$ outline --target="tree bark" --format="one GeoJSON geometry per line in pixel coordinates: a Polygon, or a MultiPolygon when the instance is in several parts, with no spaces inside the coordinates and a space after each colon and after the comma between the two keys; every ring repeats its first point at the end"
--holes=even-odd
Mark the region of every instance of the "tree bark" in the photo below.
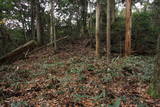
{"type": "Polygon", "coordinates": [[[81,32],[82,34],[80,35],[84,35],[82,36],[87,35],[88,35],[87,24],[87,15],[88,5],[88,1],[86,0],[82,0],[81,3],[82,8],[81,13],[82,17],[82,21],[81,25],[82,23],[81,32]]]}
{"type": "Polygon", "coordinates": [[[125,12],[126,17],[125,15],[126,19],[125,23],[126,25],[124,26],[126,26],[125,41],[125,56],[127,56],[131,55],[131,34],[132,22],[132,18],[131,14],[132,16],[131,4],[131,0],[126,0],[126,14],[125,12]]]}
{"type": "Polygon", "coordinates": [[[160,97],[160,34],[158,38],[157,49],[157,54],[156,58],[155,69],[153,77],[154,77],[153,80],[153,86],[151,92],[152,90],[152,96],[155,97],[160,97]]]}
{"type": "Polygon", "coordinates": [[[115,4],[115,0],[111,0],[110,3],[111,1],[110,5],[111,5],[110,9],[111,7],[111,23],[113,24],[115,21],[116,15],[115,4]]]}
{"type": "Polygon", "coordinates": [[[52,45],[53,43],[53,4],[52,0],[50,0],[51,9],[50,10],[50,41],[52,45]]]}
{"type": "Polygon", "coordinates": [[[31,3],[31,33],[32,37],[31,35],[32,39],[36,40],[35,33],[35,0],[32,0],[31,3]]]}
{"type": "Polygon", "coordinates": [[[56,35],[55,22],[54,18],[55,20],[54,15],[54,13],[53,15],[54,9],[53,0],[50,0],[51,7],[50,14],[50,40],[51,44],[54,44],[54,50],[57,50],[56,35]]]}
{"type": "Polygon", "coordinates": [[[111,34],[111,13],[110,8],[111,4],[110,0],[107,0],[107,28],[106,32],[107,30],[106,35],[106,50],[107,60],[107,64],[109,64],[110,60],[110,55],[111,41],[111,36],[110,38],[111,34]]]}
{"type": "Polygon", "coordinates": [[[100,55],[100,37],[99,39],[100,35],[100,5],[101,4],[97,3],[96,10],[96,53],[95,53],[98,58],[100,55]]]}
{"type": "Polygon", "coordinates": [[[39,12],[40,8],[39,9],[40,6],[39,1],[36,1],[36,26],[37,40],[38,44],[41,45],[42,43],[41,31],[40,26],[40,10],[39,12]]]}

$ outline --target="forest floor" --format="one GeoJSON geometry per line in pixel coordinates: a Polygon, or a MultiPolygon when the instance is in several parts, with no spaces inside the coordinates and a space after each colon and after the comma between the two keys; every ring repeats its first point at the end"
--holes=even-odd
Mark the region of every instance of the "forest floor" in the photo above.
{"type": "Polygon", "coordinates": [[[118,57],[114,57],[109,65],[106,64],[106,57],[96,58],[94,56],[94,49],[88,48],[90,47],[85,47],[81,41],[77,41],[74,43],[70,44],[60,47],[58,51],[54,53],[52,48],[48,47],[40,50],[30,55],[25,59],[17,61],[11,65],[2,66],[0,69],[0,106],[22,107],[34,106],[39,107],[107,107],[119,107],[120,105],[123,107],[160,107],[160,99],[154,99],[147,94],[148,87],[151,81],[151,76],[153,72],[154,66],[154,57],[150,56],[132,56],[124,58],[118,57]]]}

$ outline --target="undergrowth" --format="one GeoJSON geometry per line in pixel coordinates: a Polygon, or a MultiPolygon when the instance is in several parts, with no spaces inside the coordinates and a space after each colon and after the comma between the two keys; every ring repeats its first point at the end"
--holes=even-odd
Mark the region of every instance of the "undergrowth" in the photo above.
{"type": "MultiPolygon", "coordinates": [[[[49,63],[46,61],[43,63],[34,63],[34,67],[39,70],[35,71],[29,70],[17,70],[14,68],[1,67],[0,72],[4,75],[0,79],[1,84],[5,81],[4,88],[14,88],[15,91],[19,91],[25,87],[21,87],[25,84],[38,84],[35,79],[37,78],[43,77],[45,85],[42,85],[40,80],[39,90],[43,89],[48,90],[56,90],[51,95],[46,93],[42,95],[45,99],[58,97],[60,96],[67,97],[64,95],[67,95],[76,102],[80,102],[86,99],[90,99],[94,103],[99,105],[97,106],[119,107],[122,102],[127,102],[127,95],[117,96],[113,90],[109,89],[107,86],[117,82],[127,82],[124,84],[135,83],[142,83],[149,84],[152,78],[152,74],[154,70],[154,58],[147,56],[138,56],[122,57],[124,58],[119,57],[113,58],[109,65],[106,64],[106,59],[107,58],[103,57],[99,59],[97,58],[81,56],[82,57],[76,57],[70,58],[64,62],[59,59],[55,59],[59,62],[53,62],[49,63]]],[[[16,105],[27,104],[26,102],[16,102],[11,105],[16,105]]],[[[0,87],[0,94],[3,94],[4,90],[3,87],[0,87]]],[[[132,96],[132,100],[138,101],[137,98],[133,98],[136,96],[132,96]]],[[[137,105],[144,105],[144,103],[137,102],[137,105]]],[[[1,98],[4,100],[6,98],[1,98]]]]}

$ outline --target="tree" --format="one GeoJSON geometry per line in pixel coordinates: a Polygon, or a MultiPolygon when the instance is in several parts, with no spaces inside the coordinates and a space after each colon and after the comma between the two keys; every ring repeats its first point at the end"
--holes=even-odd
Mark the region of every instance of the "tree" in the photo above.
{"type": "Polygon", "coordinates": [[[81,27],[82,25],[81,29],[82,33],[81,31],[82,35],[87,35],[88,34],[87,25],[87,15],[88,5],[88,1],[86,0],[81,0],[81,8],[82,6],[81,11],[81,21],[82,19],[81,23],[81,27]]]}
{"type": "Polygon", "coordinates": [[[115,5],[115,0],[111,0],[110,3],[111,16],[111,23],[113,24],[115,21],[116,16],[115,5]]]}
{"type": "Polygon", "coordinates": [[[41,45],[42,43],[41,31],[40,26],[40,4],[38,0],[36,2],[36,26],[37,40],[38,44],[41,45]]]}
{"type": "Polygon", "coordinates": [[[107,28],[106,32],[107,30],[106,35],[106,49],[107,59],[107,63],[109,63],[110,59],[110,54],[111,42],[110,37],[111,39],[110,34],[111,36],[111,10],[110,12],[111,1],[109,0],[107,0],[107,25],[106,23],[107,27],[107,28]]]}
{"type": "Polygon", "coordinates": [[[126,26],[125,24],[126,27],[125,38],[125,56],[127,56],[131,55],[131,32],[132,24],[132,20],[131,13],[132,15],[131,6],[131,0],[126,0],[125,4],[126,2],[125,6],[126,4],[126,8],[125,17],[126,17],[125,22],[126,26]]]}
{"type": "Polygon", "coordinates": [[[50,0],[51,7],[50,12],[50,40],[52,45],[54,42],[54,50],[58,49],[57,48],[56,39],[55,24],[54,17],[53,11],[54,13],[54,9],[53,0],[50,0]],[[54,37],[54,41],[53,39],[54,37]]]}
{"type": "Polygon", "coordinates": [[[153,7],[152,5],[154,16],[153,14],[154,18],[153,16],[154,22],[154,26],[156,26],[158,32],[158,36],[159,34],[157,41],[158,39],[157,44],[157,53],[155,66],[155,70],[153,75],[153,79],[150,89],[149,87],[149,92],[151,95],[151,96],[160,98],[160,31],[159,33],[160,29],[159,25],[160,23],[160,14],[159,16],[160,8],[160,2],[159,0],[155,0],[153,3],[153,7]]]}
{"type": "Polygon", "coordinates": [[[100,37],[99,39],[100,33],[100,5],[97,1],[96,10],[96,56],[99,57],[100,55],[100,37]]]}
{"type": "Polygon", "coordinates": [[[31,31],[32,39],[36,40],[35,33],[35,0],[31,0],[31,31]]]}

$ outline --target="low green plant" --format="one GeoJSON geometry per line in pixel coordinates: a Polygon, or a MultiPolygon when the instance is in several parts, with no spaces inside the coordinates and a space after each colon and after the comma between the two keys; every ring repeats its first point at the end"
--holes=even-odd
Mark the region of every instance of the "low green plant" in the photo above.
{"type": "Polygon", "coordinates": [[[85,75],[83,74],[79,74],[77,78],[77,82],[83,83],[87,82],[87,79],[85,75]]]}
{"type": "Polygon", "coordinates": [[[140,103],[136,105],[138,106],[136,107],[150,107],[145,103],[140,103]]]}
{"type": "Polygon", "coordinates": [[[150,86],[148,90],[148,94],[154,98],[160,98],[160,95],[155,88],[153,84],[150,84],[150,86]]]}
{"type": "Polygon", "coordinates": [[[15,102],[11,103],[11,107],[28,107],[30,105],[25,101],[18,101],[20,102],[15,102]]]}
{"type": "Polygon", "coordinates": [[[96,68],[95,69],[94,65],[90,64],[87,65],[87,70],[90,71],[94,71],[96,68]]]}
{"type": "Polygon", "coordinates": [[[72,68],[70,71],[70,73],[80,73],[84,70],[81,68],[72,68]]]}
{"type": "Polygon", "coordinates": [[[64,63],[62,62],[55,62],[57,63],[52,63],[50,64],[46,63],[42,65],[42,68],[47,69],[54,67],[59,67],[64,66],[64,63]]]}
{"type": "Polygon", "coordinates": [[[111,75],[105,75],[102,79],[101,77],[101,81],[104,83],[108,83],[112,81],[113,79],[111,75]]]}
{"type": "Polygon", "coordinates": [[[111,104],[108,105],[108,107],[120,107],[121,101],[121,99],[119,97],[116,101],[111,104]]]}

